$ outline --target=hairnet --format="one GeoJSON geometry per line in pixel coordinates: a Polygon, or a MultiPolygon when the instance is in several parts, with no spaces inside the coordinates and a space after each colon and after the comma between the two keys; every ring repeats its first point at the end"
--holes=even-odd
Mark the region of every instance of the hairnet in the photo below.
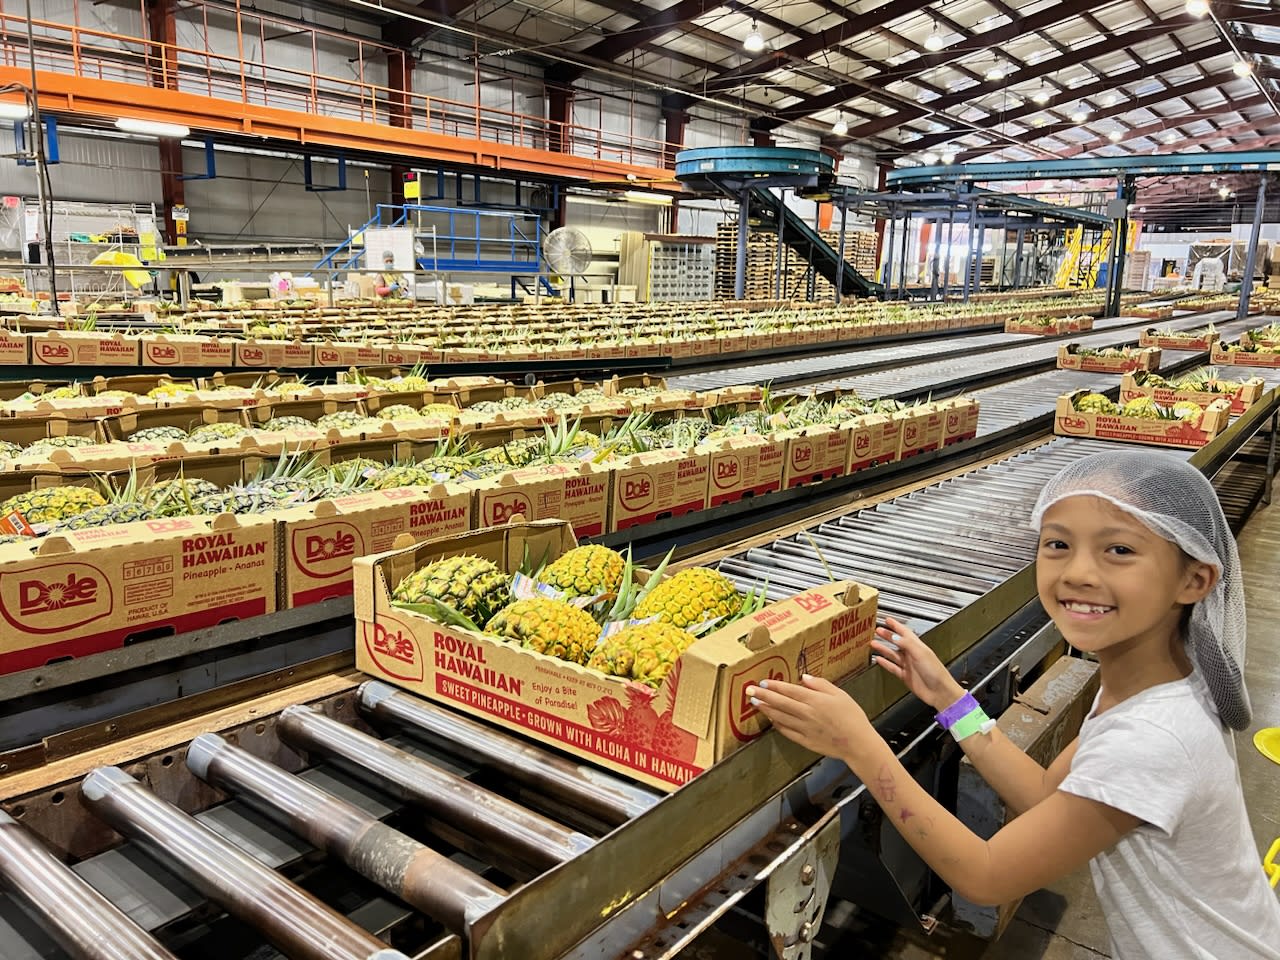
{"type": "Polygon", "coordinates": [[[1032,516],[1032,526],[1039,528],[1046,510],[1062,499],[1073,496],[1094,496],[1107,500],[1177,546],[1193,559],[1216,567],[1220,576],[1212,592],[1193,606],[1187,629],[1187,638],[1194,661],[1212,695],[1223,723],[1237,731],[1249,727],[1251,708],[1244,682],[1246,623],[1243,584],[1237,548],[1214,489],[1201,472],[1177,456],[1149,450],[1117,450],[1086,456],[1065,468],[1044,486],[1032,516]]]}

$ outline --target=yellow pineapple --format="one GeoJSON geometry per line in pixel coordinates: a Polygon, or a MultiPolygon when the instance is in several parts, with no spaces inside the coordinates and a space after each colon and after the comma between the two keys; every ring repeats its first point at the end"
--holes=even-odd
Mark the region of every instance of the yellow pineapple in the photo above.
{"type": "Polygon", "coordinates": [[[617,592],[621,584],[627,560],[619,553],[601,545],[585,545],[570,550],[547,567],[539,578],[542,582],[563,592],[569,597],[594,597],[617,592]]]}
{"type": "Polygon", "coordinates": [[[662,622],[684,629],[698,626],[707,622],[734,618],[741,610],[745,599],[729,579],[717,571],[708,568],[694,567],[677,573],[658,584],[637,604],[633,615],[635,619],[644,620],[656,617],[662,622]]]}
{"type": "Polygon", "coordinates": [[[586,665],[609,675],[636,681],[656,688],[660,685],[684,651],[696,641],[696,637],[686,631],[667,623],[655,622],[630,626],[603,640],[596,649],[586,665]]]}
{"type": "Polygon", "coordinates": [[[509,578],[494,563],[475,556],[456,556],[437,561],[415,571],[399,582],[393,592],[393,600],[407,605],[422,605],[429,608],[444,605],[447,609],[441,612],[453,611],[470,620],[474,626],[487,621],[511,601],[509,578]]]}
{"type": "Polygon", "coordinates": [[[60,486],[40,489],[16,495],[0,503],[0,516],[18,512],[31,524],[54,523],[67,520],[93,508],[105,506],[107,501],[100,493],[87,487],[71,486],[60,486]]]}
{"type": "Polygon", "coordinates": [[[485,632],[516,642],[525,648],[583,665],[595,649],[600,630],[599,626],[590,615],[566,602],[542,597],[516,600],[499,612],[485,625],[485,632]]]}

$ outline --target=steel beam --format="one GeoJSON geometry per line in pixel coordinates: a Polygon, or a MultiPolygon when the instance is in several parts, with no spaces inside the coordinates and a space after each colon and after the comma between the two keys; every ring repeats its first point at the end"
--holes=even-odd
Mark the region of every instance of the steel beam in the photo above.
{"type": "Polygon", "coordinates": [[[41,925],[74,960],[175,960],[174,956],[152,937],[131,921],[105,897],[54,856],[39,840],[5,812],[0,810],[0,884],[8,888],[40,919],[41,925]]]}
{"type": "Polygon", "coordinates": [[[278,717],[277,728],[284,741],[301,749],[334,759],[350,772],[409,803],[425,808],[444,825],[511,855],[532,868],[543,870],[566,862],[594,844],[591,839],[478,786],[326,716],[306,706],[298,705],[287,708],[278,717]]]}
{"type": "Polygon", "coordinates": [[[138,843],[152,856],[175,871],[202,894],[257,930],[283,953],[297,960],[409,960],[305,891],[291,883],[204,824],[156,796],[149,789],[117,767],[100,767],[91,772],[82,782],[81,795],[89,810],[116,830],[138,843]]]}
{"type": "Polygon", "coordinates": [[[1263,174],[1260,179],[1256,199],[1255,209],[1245,267],[1239,294],[1237,313],[1237,319],[1242,320],[1248,316],[1262,226],[1265,212],[1266,201],[1267,175],[1263,174]]]}

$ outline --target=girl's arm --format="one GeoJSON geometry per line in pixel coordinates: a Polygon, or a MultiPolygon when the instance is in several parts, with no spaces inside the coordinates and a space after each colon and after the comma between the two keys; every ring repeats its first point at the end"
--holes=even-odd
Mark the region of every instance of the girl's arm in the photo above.
{"type": "MultiPolygon", "coordinates": [[[[1075,745],[1069,746],[1048,771],[1011,742],[997,729],[988,734],[969,736],[960,745],[978,771],[1015,813],[1022,813],[1054,793],[1066,774],[1075,745]]],[[[877,630],[878,639],[872,642],[875,663],[904,682],[913,693],[937,712],[941,712],[961,698],[965,692],[936,655],[917,635],[895,619],[886,617],[886,626],[877,630]]]]}
{"type": "Polygon", "coordinates": [[[918,854],[956,893],[977,904],[997,905],[1042,888],[1111,847],[1142,821],[1104,804],[1055,791],[984,842],[949,813],[911,777],[856,704],[838,688],[824,680],[806,676],[801,686],[769,680],[767,688],[749,688],[749,693],[782,734],[813,751],[842,758],[868,789],[892,823],[918,854]]]}

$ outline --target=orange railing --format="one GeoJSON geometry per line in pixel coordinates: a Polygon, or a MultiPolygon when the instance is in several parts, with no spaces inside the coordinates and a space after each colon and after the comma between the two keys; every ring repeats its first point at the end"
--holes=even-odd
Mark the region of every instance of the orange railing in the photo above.
{"type": "MultiPolygon", "coordinates": [[[[669,146],[660,140],[573,123],[557,123],[543,117],[481,104],[479,83],[475,102],[463,102],[396,90],[366,75],[385,73],[386,58],[400,52],[393,46],[228,5],[200,0],[184,6],[183,30],[190,30],[192,13],[201,17],[206,39],[210,29],[235,36],[235,54],[153,40],[143,26],[135,36],[80,26],[77,0],[73,23],[33,19],[36,69],[87,78],[141,84],[241,103],[392,126],[426,132],[651,167],[663,167],[669,146]],[[312,52],[310,69],[269,62],[268,45],[277,31],[286,31],[295,58],[309,33],[312,52]],[[321,48],[329,60],[346,48],[353,75],[347,78],[320,72],[321,48]]],[[[0,65],[29,68],[26,18],[5,11],[0,0],[0,65]]],[[[146,10],[139,10],[139,23],[147,24],[146,10]]]]}

